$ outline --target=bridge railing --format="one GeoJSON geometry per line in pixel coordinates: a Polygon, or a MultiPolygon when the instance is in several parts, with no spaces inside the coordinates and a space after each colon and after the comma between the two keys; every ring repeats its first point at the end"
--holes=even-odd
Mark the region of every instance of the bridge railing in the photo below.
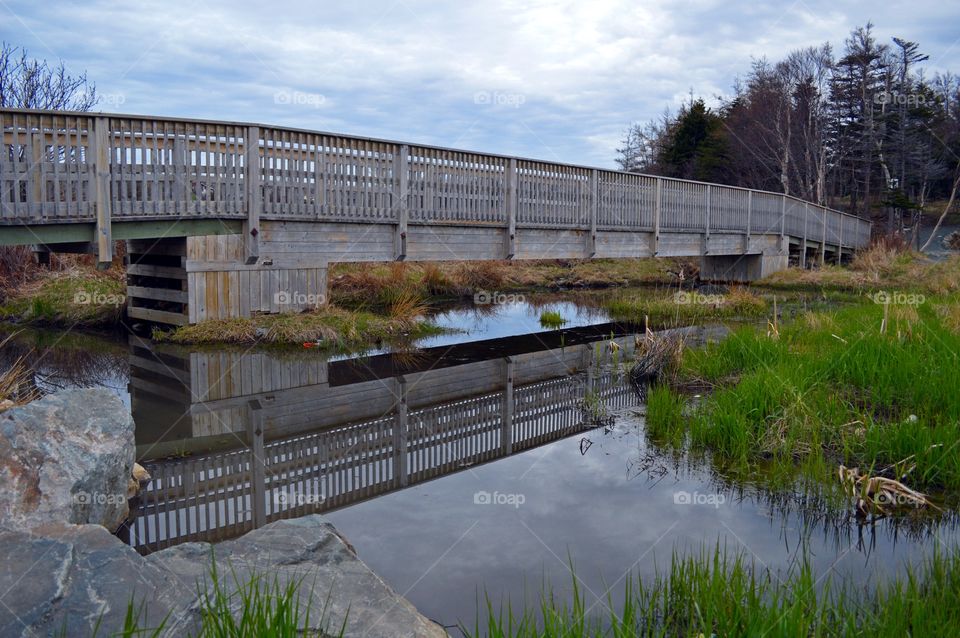
{"type": "Polygon", "coordinates": [[[0,109],[3,149],[0,155],[0,223],[7,225],[190,218],[245,219],[257,205],[261,218],[373,223],[423,223],[580,229],[788,235],[859,248],[869,242],[870,221],[777,193],[474,152],[309,131],[237,123],[119,115],[0,109]]]}

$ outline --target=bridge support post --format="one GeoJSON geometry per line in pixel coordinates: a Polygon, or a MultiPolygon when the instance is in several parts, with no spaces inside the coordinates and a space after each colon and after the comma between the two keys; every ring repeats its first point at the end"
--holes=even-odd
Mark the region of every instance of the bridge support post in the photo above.
{"type": "Polygon", "coordinates": [[[819,264],[822,268],[825,262],[827,228],[826,210],[821,208],[821,212],[822,234],[820,251],[819,264]]]}
{"type": "Polygon", "coordinates": [[[250,448],[251,486],[250,494],[253,525],[255,529],[264,526],[266,522],[265,457],[263,410],[259,400],[253,400],[248,403],[247,437],[250,448]]]}
{"type": "Polygon", "coordinates": [[[591,171],[590,186],[590,192],[591,202],[589,214],[590,214],[590,225],[586,248],[586,257],[593,257],[596,253],[597,226],[599,207],[599,172],[596,168],[591,171]]]}
{"type": "Polygon", "coordinates": [[[409,216],[408,191],[409,168],[408,163],[409,145],[400,145],[399,149],[394,158],[394,165],[395,191],[397,215],[397,222],[395,242],[395,261],[403,261],[407,255],[407,237],[409,216]]]}
{"type": "MultiPolygon", "coordinates": [[[[804,214],[804,225],[803,236],[801,245],[800,258],[800,267],[804,269],[807,267],[807,260],[806,256],[807,248],[807,241],[808,215],[804,214]]],[[[805,211],[806,214],[806,208],[805,211]]]]}
{"type": "Polygon", "coordinates": [[[700,278],[705,281],[728,282],[749,282],[761,279],[775,272],[786,269],[788,265],[788,256],[776,254],[749,254],[745,255],[723,255],[703,256],[701,259],[700,278]]]}
{"type": "Polygon", "coordinates": [[[512,259],[516,253],[516,224],[518,204],[518,169],[516,159],[511,158],[506,167],[505,183],[506,213],[507,220],[506,231],[506,259],[512,259]]]}
{"type": "Polygon", "coordinates": [[[514,363],[510,357],[504,357],[504,385],[503,402],[501,414],[501,449],[504,455],[512,454],[513,432],[514,402],[514,389],[513,385],[514,367],[514,363]]]}
{"type": "Polygon", "coordinates": [[[93,147],[93,167],[95,184],[94,203],[95,207],[96,223],[95,231],[98,267],[105,268],[112,262],[113,256],[111,196],[110,187],[110,156],[109,119],[105,117],[97,117],[94,122],[93,147]]]}
{"type": "Polygon", "coordinates": [[[786,199],[785,195],[781,195],[781,207],[780,230],[780,254],[785,254],[789,255],[789,245],[786,239],[785,226],[785,221],[786,199]]]}
{"type": "Polygon", "coordinates": [[[844,216],[840,216],[839,232],[839,236],[837,242],[836,262],[838,266],[842,264],[843,240],[843,234],[844,216]]]}
{"type": "Polygon", "coordinates": [[[244,171],[246,206],[247,217],[243,229],[243,233],[245,249],[245,264],[254,264],[258,260],[260,252],[260,214],[262,206],[262,180],[259,143],[259,126],[250,126],[246,128],[244,154],[244,171]]]}
{"type": "Polygon", "coordinates": [[[710,185],[706,185],[706,208],[704,224],[704,231],[702,251],[702,255],[707,255],[709,251],[710,234],[711,200],[712,190],[710,185]]]}
{"type": "Polygon", "coordinates": [[[394,451],[394,476],[399,487],[405,487],[408,483],[409,468],[408,463],[408,433],[409,423],[408,418],[407,385],[405,377],[401,376],[396,378],[397,392],[396,396],[397,406],[395,418],[393,443],[394,451]]]}
{"type": "Polygon", "coordinates": [[[746,233],[744,239],[744,247],[743,252],[746,254],[750,249],[751,221],[752,223],[752,202],[753,198],[752,195],[753,191],[748,191],[747,215],[746,218],[746,233]]]}
{"type": "Polygon", "coordinates": [[[654,212],[653,227],[651,251],[653,256],[657,256],[658,252],[658,247],[660,236],[660,224],[662,204],[662,178],[656,177],[654,212]]]}

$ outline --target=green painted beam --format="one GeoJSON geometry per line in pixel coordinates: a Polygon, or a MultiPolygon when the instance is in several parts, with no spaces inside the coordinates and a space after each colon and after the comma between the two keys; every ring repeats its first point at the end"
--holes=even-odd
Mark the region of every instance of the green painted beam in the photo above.
{"type": "Polygon", "coordinates": [[[22,245],[91,242],[94,238],[94,223],[75,223],[73,224],[58,224],[36,225],[4,226],[0,227],[0,245],[22,245]]]}
{"type": "Polygon", "coordinates": [[[166,237],[175,237],[240,234],[242,230],[242,222],[238,220],[223,220],[212,219],[208,220],[191,220],[119,222],[112,222],[112,235],[114,239],[122,240],[133,239],[152,239],[166,237]]]}
{"type": "MultiPolygon", "coordinates": [[[[116,221],[112,223],[112,237],[117,240],[142,239],[211,235],[240,234],[242,222],[235,220],[213,220],[162,220],[140,221],[116,221]]],[[[0,245],[17,245],[74,243],[95,241],[95,227],[93,223],[75,223],[71,224],[50,224],[7,226],[0,226],[0,245]]]]}

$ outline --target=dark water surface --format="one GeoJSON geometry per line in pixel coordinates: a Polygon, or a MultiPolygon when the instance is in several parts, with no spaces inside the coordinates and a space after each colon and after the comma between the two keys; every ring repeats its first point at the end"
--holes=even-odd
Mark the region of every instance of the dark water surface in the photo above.
{"type": "MultiPolygon", "coordinates": [[[[488,595],[493,601],[535,602],[547,580],[557,593],[570,592],[570,560],[589,604],[603,612],[609,588],[617,600],[627,573],[646,575],[668,568],[672,551],[699,551],[719,544],[782,572],[807,548],[818,573],[849,576],[865,587],[880,582],[942,545],[955,546],[958,534],[953,522],[883,521],[861,528],[851,514],[731,481],[707,461],[694,462],[657,448],[644,434],[643,404],[623,376],[634,346],[636,327],[611,323],[601,312],[567,302],[450,310],[437,320],[464,331],[423,341],[415,351],[327,359],[313,351],[190,349],[158,346],[133,337],[118,339],[24,331],[0,352],[4,364],[21,355],[33,366],[39,389],[97,385],[109,387],[130,404],[137,423],[138,455],[155,478],[142,495],[125,538],[144,554],[184,541],[227,539],[278,518],[321,512],[353,543],[362,559],[425,614],[446,625],[474,622],[478,598],[488,595]],[[558,310],[569,321],[562,330],[544,330],[537,319],[543,309],[558,310]]],[[[723,337],[722,326],[685,328],[687,338],[694,343],[723,337]]]]}

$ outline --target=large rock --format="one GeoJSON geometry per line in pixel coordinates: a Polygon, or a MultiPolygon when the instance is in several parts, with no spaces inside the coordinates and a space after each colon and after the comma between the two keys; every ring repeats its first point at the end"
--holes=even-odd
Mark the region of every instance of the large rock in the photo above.
{"type": "Polygon", "coordinates": [[[196,599],[196,590],[186,584],[171,583],[171,573],[150,563],[100,525],[69,525],[38,528],[39,534],[16,531],[0,532],[0,636],[8,637],[70,636],[92,636],[99,622],[98,636],[112,636],[122,628],[129,602],[141,609],[140,627],[158,627],[163,621],[168,636],[195,627],[197,615],[190,607],[196,599]]]}
{"type": "Polygon", "coordinates": [[[442,637],[448,635],[440,626],[420,614],[412,604],[394,591],[358,558],[353,547],[342,538],[334,527],[318,514],[300,518],[278,521],[238,538],[213,545],[206,543],[186,543],[152,554],[147,559],[151,564],[164,567],[177,575],[179,581],[208,582],[211,559],[215,556],[223,587],[232,592],[256,575],[262,575],[271,587],[275,581],[282,587],[291,582],[299,582],[303,609],[310,609],[310,628],[319,633],[337,635],[346,618],[345,636],[398,638],[419,636],[442,637]]]}
{"type": "Polygon", "coordinates": [[[140,611],[140,628],[163,626],[162,636],[196,635],[202,618],[197,589],[210,591],[209,575],[214,555],[222,589],[230,595],[256,575],[262,577],[265,585],[299,583],[302,610],[310,609],[310,628],[319,635],[338,634],[346,616],[345,636],[381,637],[446,636],[445,630],[422,615],[359,560],[353,550],[320,515],[312,516],[275,522],[237,539],[218,544],[190,543],[157,552],[145,558],[97,525],[66,526],[36,529],[37,535],[12,530],[0,534],[0,636],[90,636],[99,623],[99,635],[109,636],[121,629],[130,602],[140,611]]]}
{"type": "Polygon", "coordinates": [[[135,455],[134,422],[128,409],[116,395],[105,389],[84,389],[57,392],[25,406],[0,412],[0,527],[21,530],[52,523],[98,524],[115,531],[128,515],[127,493],[135,455]]]}

